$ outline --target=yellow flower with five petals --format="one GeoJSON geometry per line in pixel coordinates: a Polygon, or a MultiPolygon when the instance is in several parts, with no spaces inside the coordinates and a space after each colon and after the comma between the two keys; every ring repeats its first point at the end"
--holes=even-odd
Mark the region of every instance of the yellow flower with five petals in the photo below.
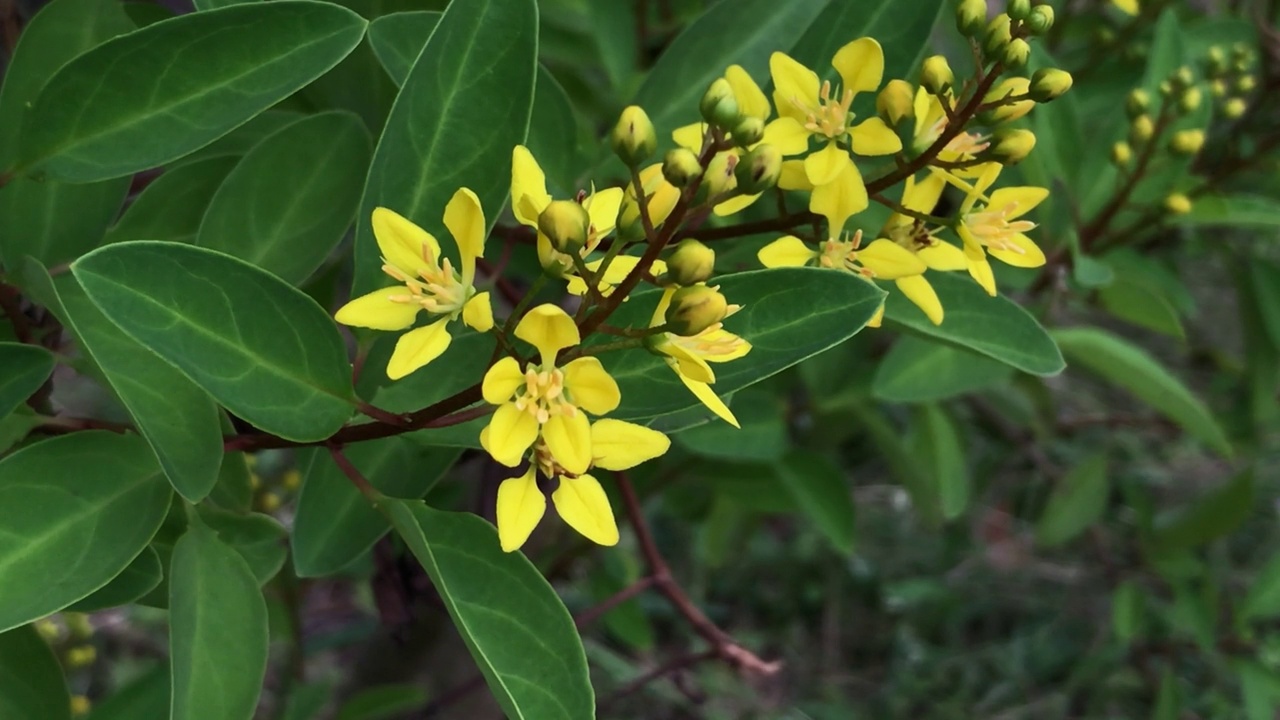
{"type": "Polygon", "coordinates": [[[1048,198],[1048,189],[1030,186],[1006,187],[987,193],[998,177],[1003,167],[997,163],[982,165],[973,185],[953,175],[934,169],[935,173],[968,193],[960,206],[957,233],[963,242],[969,273],[992,297],[997,294],[993,271],[987,259],[988,255],[1014,267],[1031,268],[1043,266],[1047,260],[1042,250],[1025,234],[1036,227],[1035,223],[1021,218],[1048,198]]]}
{"type": "MultiPolygon", "coordinates": [[[[518,222],[538,230],[538,217],[553,200],[546,188],[546,175],[530,151],[524,145],[518,145],[513,149],[512,162],[511,203],[513,212],[518,222]]],[[[599,245],[600,241],[614,231],[623,197],[622,188],[608,188],[579,198],[591,221],[587,239],[580,253],[584,258],[599,245]]],[[[573,271],[574,265],[572,258],[554,249],[549,238],[539,230],[537,237],[537,249],[540,262],[544,268],[557,268],[562,275],[573,271]]]]}
{"type": "MultiPolygon", "coordinates": [[[[736,427],[740,425],[728,407],[710,387],[717,379],[709,363],[724,363],[747,355],[752,347],[748,341],[724,329],[722,320],[687,338],[666,331],[645,339],[650,349],[664,356],[664,360],[690,392],[717,416],[736,427]]],[[[651,327],[664,326],[666,313],[677,287],[667,287],[664,291],[651,319],[651,327]]],[[[740,310],[742,306],[730,305],[726,313],[726,318],[740,310]]]]}

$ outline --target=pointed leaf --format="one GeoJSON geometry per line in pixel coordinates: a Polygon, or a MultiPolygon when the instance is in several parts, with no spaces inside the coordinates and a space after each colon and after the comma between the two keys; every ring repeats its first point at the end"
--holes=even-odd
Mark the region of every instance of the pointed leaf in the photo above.
{"type": "Polygon", "coordinates": [[[797,451],[775,465],[775,469],[782,484],[790,493],[802,511],[817,527],[838,552],[849,555],[854,549],[855,513],[851,489],[843,471],[824,457],[810,452],[797,451]]]}
{"type": "Polygon", "coordinates": [[[15,343],[0,343],[0,417],[6,416],[23,403],[43,385],[53,371],[54,361],[52,354],[40,346],[15,343]]]}
{"type": "Polygon", "coordinates": [[[238,513],[202,506],[199,511],[203,522],[217,533],[219,540],[233,549],[243,558],[261,587],[274,578],[283,566],[287,557],[287,530],[273,517],[259,513],[238,513]]]}
{"type": "Polygon", "coordinates": [[[960,516],[968,506],[971,490],[971,479],[960,432],[952,418],[939,405],[928,404],[918,406],[910,444],[927,472],[932,475],[932,484],[938,495],[937,503],[945,520],[951,520],[960,516]]]}
{"type": "Polygon", "coordinates": [[[966,394],[1005,382],[1012,376],[1013,370],[1007,365],[980,354],[913,335],[905,335],[895,341],[893,346],[880,362],[872,381],[872,394],[878,399],[890,402],[935,402],[966,394]]]}
{"type": "Polygon", "coordinates": [[[163,568],[157,552],[149,547],[139,555],[117,576],[106,585],[85,598],[71,605],[66,609],[76,612],[91,612],[128,604],[142,597],[156,588],[163,578],[163,568]]]}
{"type": "Polygon", "coordinates": [[[371,22],[368,31],[368,38],[375,54],[386,72],[396,86],[402,86],[418,56],[440,20],[441,13],[429,11],[408,11],[386,15],[371,22]]]}
{"type": "Polygon", "coordinates": [[[1107,456],[1106,452],[1099,452],[1082,461],[1061,479],[1051,495],[1036,525],[1036,539],[1039,544],[1050,547],[1067,543],[1101,518],[1106,508],[1110,490],[1107,456]]]}
{"type": "Polygon", "coordinates": [[[1157,518],[1151,539],[1152,547],[1161,554],[1167,554],[1213,541],[1233,531],[1245,521],[1253,511],[1255,494],[1253,472],[1246,470],[1229,481],[1198,499],[1164,516],[1157,518]]]}
{"type": "Polygon", "coordinates": [[[62,670],[50,647],[30,625],[0,633],[0,716],[7,720],[70,720],[70,698],[62,670]]]}

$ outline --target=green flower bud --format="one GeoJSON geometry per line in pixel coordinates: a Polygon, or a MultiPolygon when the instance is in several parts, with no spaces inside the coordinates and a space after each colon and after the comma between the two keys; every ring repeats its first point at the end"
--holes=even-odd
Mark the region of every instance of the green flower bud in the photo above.
{"type": "Polygon", "coordinates": [[[73,668],[82,668],[92,665],[96,659],[96,650],[94,646],[90,645],[82,645],[67,649],[65,658],[67,665],[73,668]]]}
{"type": "MultiPolygon", "coordinates": [[[[993,125],[1018,119],[1029,113],[1035,106],[1035,102],[1030,99],[1026,99],[997,107],[981,113],[978,119],[981,124],[993,125]]],[[[1019,97],[1027,94],[1029,89],[1029,79],[1021,77],[1011,77],[1003,80],[994,87],[983,98],[983,103],[991,103],[1014,97],[1019,97]]]]}
{"type": "Polygon", "coordinates": [[[986,0],[960,0],[956,6],[956,22],[959,32],[966,37],[974,37],[982,33],[987,22],[987,5],[986,0]]]}
{"type": "Polygon", "coordinates": [[[1223,106],[1223,113],[1226,118],[1231,119],[1236,119],[1242,116],[1245,112],[1247,108],[1246,102],[1240,98],[1230,98],[1223,106]]]}
{"type": "Polygon", "coordinates": [[[761,141],[763,137],[765,125],[763,121],[757,117],[743,116],[731,131],[732,140],[735,145],[745,149],[761,141]]]}
{"type": "Polygon", "coordinates": [[[590,229],[591,221],[588,213],[578,202],[570,200],[553,200],[538,217],[538,230],[548,238],[555,249],[563,253],[577,252],[585,245],[590,229]]]}
{"type": "Polygon", "coordinates": [[[679,188],[685,187],[701,176],[703,169],[696,154],[685,148],[678,148],[669,151],[665,154],[662,169],[663,174],[667,181],[679,188]]]}
{"type": "Polygon", "coordinates": [[[1163,204],[1166,211],[1173,215],[1184,215],[1191,212],[1193,205],[1190,198],[1184,194],[1180,193],[1172,193],[1166,197],[1163,204]]]}
{"type": "Polygon", "coordinates": [[[877,96],[876,104],[877,114],[888,125],[893,128],[904,122],[908,122],[914,118],[914,93],[910,84],[903,80],[896,79],[888,82],[877,96]]]}
{"type": "Polygon", "coordinates": [[[1094,29],[1093,34],[1094,40],[1099,44],[1105,46],[1109,46],[1115,41],[1116,37],[1115,32],[1109,27],[1101,26],[1094,29]]]}
{"type": "Polygon", "coordinates": [[[1131,120],[1139,116],[1147,113],[1150,107],[1150,95],[1146,90],[1139,88],[1131,91],[1127,98],[1125,107],[1127,115],[1131,120]]]}
{"type": "Polygon", "coordinates": [[[702,97],[699,108],[705,121],[724,130],[730,130],[739,121],[740,111],[732,87],[726,79],[722,77],[713,81],[702,97]]]}
{"type": "Polygon", "coordinates": [[[1012,20],[1021,21],[1025,20],[1029,15],[1031,11],[1031,0],[1008,0],[1006,11],[1012,20]]]}
{"type": "Polygon", "coordinates": [[[1205,134],[1203,130],[1195,129],[1175,132],[1170,139],[1169,148],[1173,153],[1181,155],[1194,155],[1201,150],[1205,142],[1205,134]]]}
{"type": "Polygon", "coordinates": [[[1235,87],[1236,92],[1243,94],[1249,93],[1256,88],[1256,78],[1252,75],[1244,75],[1236,80],[1235,87]]]}
{"type": "Polygon", "coordinates": [[[1222,79],[1216,79],[1210,82],[1210,93],[1215,98],[1221,98],[1227,95],[1227,85],[1222,79]]]}
{"type": "Polygon", "coordinates": [[[728,312],[728,302],[718,289],[698,284],[676,290],[666,311],[664,318],[668,326],[667,331],[679,336],[690,337],[698,334],[722,321],[728,312]]]}
{"type": "Polygon", "coordinates": [[[94,634],[94,629],[87,615],[83,613],[72,612],[63,614],[63,620],[67,627],[72,637],[79,639],[86,639],[90,637],[94,634]]]}
{"type": "Polygon", "coordinates": [[[1178,102],[1178,108],[1181,113],[1190,113],[1198,109],[1202,101],[1203,94],[1199,87],[1192,86],[1186,89],[1183,93],[1178,102]]]}
{"type": "Polygon", "coordinates": [[[611,137],[613,150],[628,167],[635,167],[646,161],[656,149],[657,141],[654,127],[646,112],[639,106],[632,105],[625,108],[621,113],[619,119],[612,132],[611,137]]]}
{"type": "Polygon", "coordinates": [[[1073,79],[1071,74],[1063,70],[1055,68],[1045,68],[1035,72],[1030,80],[1029,93],[1036,102],[1049,102],[1062,96],[1073,86],[1073,79]]]}
{"type": "Polygon", "coordinates": [[[1154,134],[1154,123],[1152,119],[1149,115],[1140,115],[1132,120],[1130,124],[1129,135],[1131,145],[1142,145],[1148,142],[1154,134]]]}
{"type": "Polygon", "coordinates": [[[941,95],[950,90],[954,82],[954,74],[946,58],[941,55],[934,55],[925,59],[922,66],[920,84],[930,93],[934,95],[941,95]]]}
{"type": "Polygon", "coordinates": [[[695,239],[685,239],[678,244],[674,252],[667,260],[668,278],[677,284],[683,286],[691,286],[705,281],[711,277],[715,263],[715,251],[695,239]]]}
{"type": "Polygon", "coordinates": [[[1210,47],[1207,53],[1207,64],[1210,72],[1216,75],[1224,73],[1226,70],[1228,61],[1226,53],[1221,46],[1215,45],[1210,47]]]}
{"type": "Polygon", "coordinates": [[[1031,33],[1035,35],[1044,35],[1052,28],[1055,18],[1055,14],[1052,6],[1048,5],[1038,5],[1033,7],[1025,22],[1026,26],[1031,33]]]}
{"type": "Polygon", "coordinates": [[[1007,14],[1000,14],[988,24],[983,41],[983,49],[988,56],[995,57],[1001,57],[1007,44],[1012,41],[1011,20],[1007,14]]]}
{"type": "Polygon", "coordinates": [[[1112,163],[1120,167],[1127,167],[1132,160],[1132,148],[1127,142],[1119,141],[1112,146],[1110,156],[1112,163]]]}
{"type": "Polygon", "coordinates": [[[1005,47],[1001,59],[1005,66],[1012,70],[1018,70],[1024,67],[1027,63],[1029,59],[1031,49],[1029,44],[1025,39],[1019,38],[1015,38],[1008,43],[1005,47]]]}
{"type": "Polygon", "coordinates": [[[745,194],[756,194],[775,186],[780,175],[783,158],[776,148],[769,144],[761,144],[743,156],[734,170],[738,190],[745,194]]]}
{"type": "Polygon", "coordinates": [[[1015,165],[1025,159],[1032,151],[1036,144],[1036,136],[1031,130],[1002,128],[997,130],[992,134],[988,152],[989,156],[1007,166],[1015,165]]]}

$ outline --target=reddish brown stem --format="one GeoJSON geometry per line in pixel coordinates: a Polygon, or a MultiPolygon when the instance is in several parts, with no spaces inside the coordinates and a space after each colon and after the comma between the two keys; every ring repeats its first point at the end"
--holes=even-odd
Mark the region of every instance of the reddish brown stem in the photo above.
{"type": "Polygon", "coordinates": [[[580,629],[584,628],[593,624],[611,610],[646,591],[655,584],[655,578],[651,576],[646,576],[632,583],[611,596],[575,616],[575,625],[580,629]]]}
{"type": "Polygon", "coordinates": [[[330,443],[327,448],[335,463],[344,474],[371,504],[377,505],[377,499],[380,494],[345,455],[340,445],[330,443]]]}
{"type": "Polygon", "coordinates": [[[599,701],[598,710],[602,712],[617,701],[638,691],[654,681],[679,672],[705,661],[713,659],[718,655],[713,649],[701,652],[677,657],[641,675],[599,701]]]}

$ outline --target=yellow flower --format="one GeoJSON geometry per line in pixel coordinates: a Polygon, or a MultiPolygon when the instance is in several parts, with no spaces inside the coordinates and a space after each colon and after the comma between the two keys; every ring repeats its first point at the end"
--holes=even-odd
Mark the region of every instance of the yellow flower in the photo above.
{"type": "MultiPolygon", "coordinates": [[[[639,263],[641,258],[636,256],[620,255],[612,260],[602,277],[597,278],[597,285],[601,295],[607,297],[612,294],[614,287],[622,282],[639,263]]],[[[566,275],[568,293],[576,295],[584,295],[587,291],[587,284],[582,278],[575,275],[566,275]]],[[[655,260],[650,267],[650,271],[655,277],[667,272],[667,264],[661,260],[655,260]]],[[[599,270],[603,260],[594,260],[584,264],[588,269],[594,272],[599,270]]]]}
{"type": "Polygon", "coordinates": [[[1139,4],[1139,0],[1111,0],[1112,4],[1123,12],[1129,15],[1134,16],[1138,15],[1140,10],[1139,4]]]}
{"type": "MultiPolygon", "coordinates": [[[[685,337],[666,332],[652,336],[648,342],[651,349],[665,356],[664,360],[695,397],[722,419],[736,427],[740,426],[734,415],[709,386],[715,382],[715,375],[709,363],[722,363],[743,357],[751,351],[750,342],[722,328],[724,322],[718,322],[691,336],[685,337]]],[[[666,324],[665,315],[677,288],[670,287],[665,289],[651,320],[651,328],[666,324]]],[[[729,305],[726,318],[741,309],[739,305],[729,305]]]]}
{"type": "Polygon", "coordinates": [[[1019,219],[1040,204],[1048,195],[1048,189],[1027,186],[1003,188],[985,194],[998,177],[1003,167],[997,163],[990,163],[980,167],[980,172],[973,185],[951,175],[937,171],[946,180],[966,191],[967,195],[960,208],[958,225],[956,229],[964,244],[964,251],[971,276],[992,296],[997,295],[993,272],[987,259],[988,254],[1014,267],[1031,268],[1043,266],[1046,260],[1044,252],[1025,234],[1036,227],[1036,223],[1019,219]]]}
{"type": "Polygon", "coordinates": [[[586,472],[592,460],[592,446],[588,419],[583,411],[601,416],[615,409],[621,400],[618,386],[596,357],[578,358],[559,368],[555,363],[558,352],[581,342],[578,328],[564,310],[552,304],[543,304],[530,310],[517,325],[514,335],[538,348],[539,358],[522,370],[518,361],[510,357],[502,358],[486,372],[482,385],[483,398],[488,402],[499,406],[488,425],[480,435],[481,444],[497,461],[509,467],[517,466],[531,447],[540,439],[556,463],[566,472],[576,475],[586,472]]]}
{"type": "MultiPolygon", "coordinates": [[[[538,446],[535,452],[535,461],[524,475],[502,481],[497,494],[496,517],[501,546],[504,551],[511,552],[522,546],[546,512],[546,498],[536,481],[537,470],[547,477],[558,478],[558,487],[552,494],[552,501],[562,519],[581,534],[597,544],[608,546],[616,545],[620,537],[607,495],[596,478],[589,474],[567,474],[545,451],[545,446],[538,446]]],[[[670,447],[670,440],[661,433],[635,424],[603,418],[592,424],[590,430],[593,456],[591,467],[613,471],[625,470],[664,454],[670,447]]]]}
{"type": "MultiPolygon", "coordinates": [[[[912,148],[916,153],[921,152],[933,145],[946,129],[949,121],[941,98],[929,93],[923,88],[918,88],[914,99],[915,121],[912,148]]],[[[950,163],[969,161],[989,146],[988,137],[979,134],[965,131],[952,138],[938,155],[938,159],[950,163]]],[[[972,176],[972,169],[954,171],[962,177],[972,176]]],[[[949,105],[952,101],[949,92],[945,98],[949,105]]]]}
{"type": "Polygon", "coordinates": [[[461,272],[456,272],[448,258],[443,258],[437,238],[404,217],[386,208],[376,208],[372,214],[373,231],[384,262],[382,270],[401,284],[375,291],[350,301],[336,313],[335,319],[345,325],[392,331],[410,328],[421,310],[441,318],[429,325],[411,330],[399,338],[386,370],[390,379],[399,379],[424,366],[446,351],[452,339],[446,325],[460,316],[466,325],[485,333],[494,326],[489,292],[476,293],[474,282],[477,259],[483,256],[486,224],[479,200],[470,189],[460,188],[445,207],[444,222],[460,251],[461,272]]]}
{"type": "MultiPolygon", "coordinates": [[[[965,254],[961,249],[936,237],[936,229],[927,228],[923,222],[907,215],[895,212],[884,225],[881,235],[915,254],[932,271],[954,271],[966,269],[967,265],[965,254]]],[[[944,320],[944,311],[934,289],[923,275],[896,278],[895,285],[937,326],[944,320]]],[[[906,180],[901,203],[906,209],[921,213],[932,213],[946,184],[942,178],[931,174],[918,184],[912,176],[906,180]]]]}
{"type": "MultiPolygon", "coordinates": [[[[655,228],[661,225],[673,211],[681,196],[681,189],[667,181],[663,174],[661,162],[649,166],[640,171],[640,180],[646,198],[649,217],[655,228]]],[[[632,234],[627,240],[638,240],[644,238],[637,194],[633,184],[627,183],[617,220],[621,235],[626,236],[629,229],[632,234]]]]}
{"type": "MultiPolygon", "coordinates": [[[[524,145],[518,145],[513,149],[512,166],[511,199],[513,213],[518,222],[538,230],[538,217],[553,200],[547,190],[545,174],[529,150],[524,145]]],[[[600,241],[614,230],[623,196],[622,188],[608,188],[591,194],[580,201],[591,221],[587,239],[580,254],[584,257],[599,245],[600,241]]],[[[554,249],[549,238],[539,230],[537,238],[537,251],[543,268],[559,268],[560,275],[573,270],[572,258],[554,249]]]]}

